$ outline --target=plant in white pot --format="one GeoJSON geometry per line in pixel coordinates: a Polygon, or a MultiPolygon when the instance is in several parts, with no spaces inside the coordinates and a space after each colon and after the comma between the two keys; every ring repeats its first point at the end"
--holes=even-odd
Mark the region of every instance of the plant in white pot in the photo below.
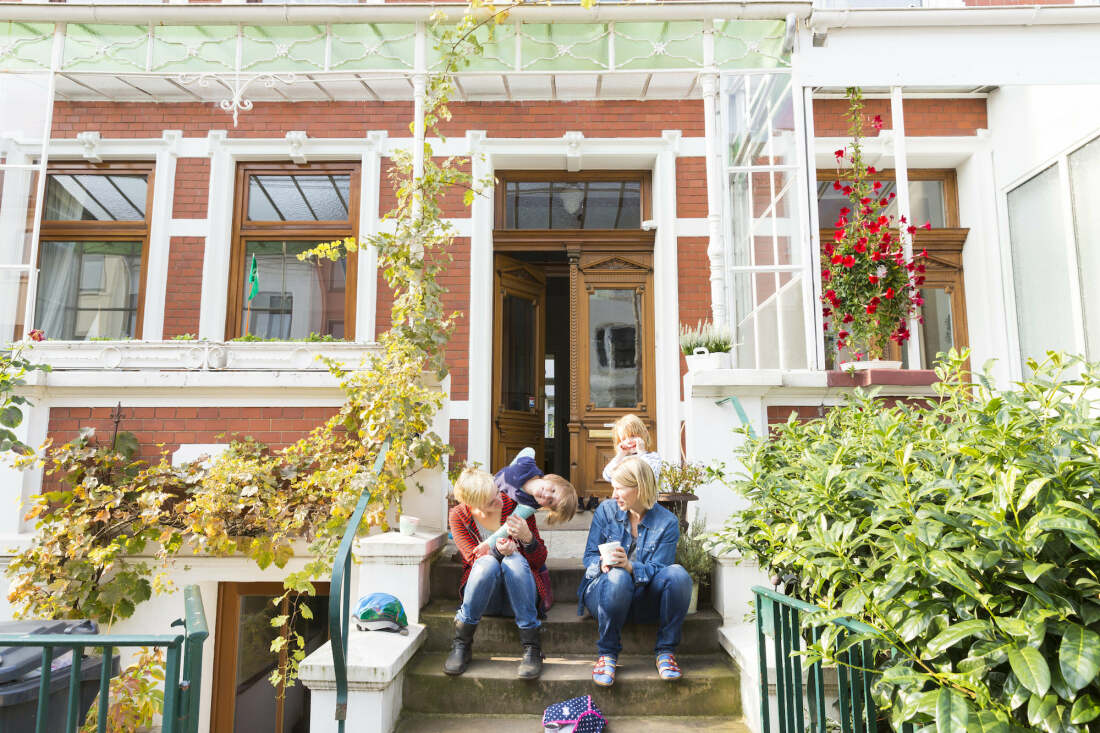
{"type": "Polygon", "coordinates": [[[709,586],[713,567],[713,560],[708,549],[707,537],[704,520],[700,515],[690,526],[686,532],[682,532],[678,543],[676,555],[676,563],[682,566],[692,578],[693,583],[692,592],[688,613],[695,613],[697,609],[699,590],[701,586],[709,586]]]}
{"type": "Polygon", "coordinates": [[[731,368],[730,353],[733,343],[729,327],[712,324],[708,321],[701,321],[694,327],[682,324],[680,330],[680,348],[685,357],[689,371],[693,372],[714,369],[731,368]]]}
{"type": "MultiPolygon", "coordinates": [[[[832,240],[822,243],[822,313],[825,330],[833,334],[839,358],[847,357],[849,361],[840,365],[841,369],[898,368],[901,362],[887,360],[891,341],[901,347],[910,337],[909,320],[916,315],[920,321],[919,309],[923,302],[919,288],[924,282],[924,251],[912,258],[907,255],[915,226],[890,212],[896,194],[883,192],[883,184],[875,179],[877,170],[865,163],[862,150],[863,114],[862,94],[858,88],[848,88],[849,109],[846,115],[850,125],[851,145],[835,152],[838,169],[833,188],[848,198],[848,204],[840,210],[832,240]]],[[[878,130],[882,125],[881,117],[875,115],[871,124],[878,130]]]]}

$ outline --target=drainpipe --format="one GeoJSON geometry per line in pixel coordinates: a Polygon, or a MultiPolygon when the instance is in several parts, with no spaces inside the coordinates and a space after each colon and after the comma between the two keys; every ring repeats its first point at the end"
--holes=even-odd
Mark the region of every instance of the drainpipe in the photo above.
{"type": "Polygon", "coordinates": [[[711,307],[713,323],[718,326],[728,326],[728,317],[726,305],[725,254],[721,228],[722,196],[724,189],[721,150],[719,146],[717,123],[717,108],[719,92],[719,75],[715,62],[713,21],[708,20],[704,22],[703,39],[703,70],[700,77],[704,107],[705,137],[705,154],[708,212],[708,242],[707,253],[710,265],[711,307]]]}

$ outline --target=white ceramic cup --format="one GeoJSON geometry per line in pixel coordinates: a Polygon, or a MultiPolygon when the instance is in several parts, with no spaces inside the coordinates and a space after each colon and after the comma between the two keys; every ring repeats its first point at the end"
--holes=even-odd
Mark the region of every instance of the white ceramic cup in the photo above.
{"type": "Polygon", "coordinates": [[[410,536],[416,533],[419,522],[419,518],[412,516],[403,514],[400,518],[399,525],[399,530],[401,534],[410,536]]]}
{"type": "Polygon", "coordinates": [[[613,541],[597,545],[600,552],[602,561],[604,565],[610,565],[611,554],[612,554],[614,550],[621,548],[621,543],[618,541],[613,541]]]}

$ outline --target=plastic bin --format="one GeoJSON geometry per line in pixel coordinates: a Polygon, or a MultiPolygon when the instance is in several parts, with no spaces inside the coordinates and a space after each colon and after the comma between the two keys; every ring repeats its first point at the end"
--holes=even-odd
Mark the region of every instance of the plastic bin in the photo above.
{"type": "MultiPolygon", "coordinates": [[[[42,647],[0,647],[0,733],[14,733],[35,730],[40,681],[42,647]]],[[[70,671],[73,663],[71,650],[57,647],[52,665],[46,731],[61,733],[64,729],[68,708],[68,691],[70,671]]],[[[99,630],[92,621],[17,621],[0,623],[0,634],[54,634],[93,635],[99,630]]],[[[78,720],[81,724],[98,693],[101,658],[94,647],[85,647],[85,656],[80,662],[80,681],[78,720]]],[[[119,673],[119,656],[115,653],[111,667],[111,677],[119,673]]]]}

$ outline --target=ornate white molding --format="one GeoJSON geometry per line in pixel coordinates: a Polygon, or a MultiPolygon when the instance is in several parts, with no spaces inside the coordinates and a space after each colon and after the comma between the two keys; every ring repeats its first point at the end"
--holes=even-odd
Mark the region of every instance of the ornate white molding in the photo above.
{"type": "Polygon", "coordinates": [[[330,358],[354,367],[377,351],[375,344],[322,342],[225,342],[191,341],[148,342],[132,341],[88,342],[60,342],[44,341],[28,353],[34,361],[50,365],[54,371],[75,370],[134,370],[237,371],[328,371],[320,357],[330,358]]]}
{"type": "Polygon", "coordinates": [[[288,131],[284,137],[289,146],[288,156],[295,164],[304,165],[308,162],[307,158],[303,149],[308,139],[306,131],[288,131]]]}
{"type": "Polygon", "coordinates": [[[102,158],[97,150],[101,139],[99,131],[84,131],[77,133],[76,137],[83,150],[82,154],[85,160],[95,163],[102,163],[102,158]]]}

